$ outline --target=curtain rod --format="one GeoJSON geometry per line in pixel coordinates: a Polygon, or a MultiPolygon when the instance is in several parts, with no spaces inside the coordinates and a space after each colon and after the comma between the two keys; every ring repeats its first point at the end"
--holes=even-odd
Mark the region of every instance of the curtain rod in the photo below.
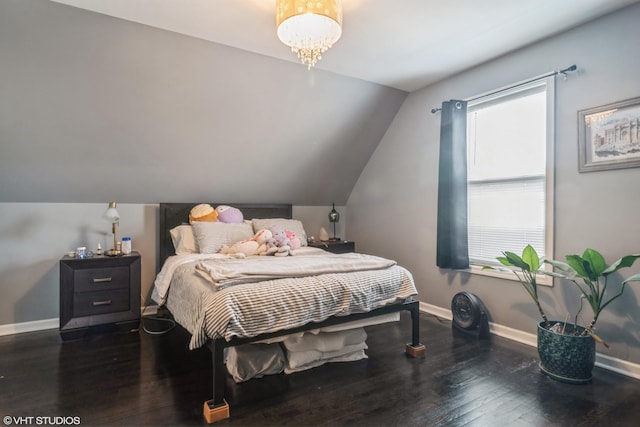
{"type": "MultiPolygon", "coordinates": [[[[566,79],[567,73],[572,72],[577,70],[577,66],[575,64],[563,69],[557,71],[553,71],[509,86],[503,88],[479,95],[469,98],[463,100],[466,101],[472,101],[484,97],[488,96],[510,89],[514,88],[552,76],[562,74],[566,79]]],[[[441,111],[441,108],[432,108],[431,113],[435,114],[436,112],[441,111]]]]}

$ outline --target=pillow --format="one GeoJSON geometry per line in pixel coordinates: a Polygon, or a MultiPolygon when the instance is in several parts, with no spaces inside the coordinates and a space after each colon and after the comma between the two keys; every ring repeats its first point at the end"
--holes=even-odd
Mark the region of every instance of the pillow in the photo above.
{"type": "Polygon", "coordinates": [[[193,232],[192,227],[186,224],[184,225],[180,225],[170,230],[170,233],[176,255],[180,255],[198,253],[198,249],[193,232]]]}
{"type": "Polygon", "coordinates": [[[242,212],[238,209],[234,207],[226,205],[220,205],[214,209],[216,210],[217,216],[218,221],[226,223],[240,223],[244,220],[242,212]]]}
{"type": "Polygon", "coordinates": [[[214,222],[218,220],[218,213],[211,205],[207,204],[199,204],[192,208],[189,214],[189,224],[197,221],[204,222],[214,222]]]}
{"type": "Polygon", "coordinates": [[[252,227],[248,224],[242,223],[203,222],[194,222],[192,225],[194,237],[200,253],[217,253],[221,249],[223,245],[232,245],[237,242],[244,240],[251,239],[254,235],[252,227]]]}
{"type": "Polygon", "coordinates": [[[307,235],[304,229],[302,222],[298,220],[281,218],[254,219],[252,221],[254,232],[274,226],[282,228],[288,231],[293,231],[300,240],[301,246],[307,246],[307,235]]]}

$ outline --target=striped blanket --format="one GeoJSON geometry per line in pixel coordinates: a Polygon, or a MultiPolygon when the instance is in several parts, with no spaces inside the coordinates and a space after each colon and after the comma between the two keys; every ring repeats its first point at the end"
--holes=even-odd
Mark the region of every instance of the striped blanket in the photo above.
{"type": "Polygon", "coordinates": [[[234,280],[244,276],[230,273],[234,281],[222,286],[211,275],[216,258],[227,269],[232,265],[247,260],[234,260],[230,262],[217,256],[212,260],[203,261],[203,256],[181,262],[172,261],[171,274],[160,272],[159,277],[165,282],[170,282],[170,288],[156,281],[155,295],[166,297],[166,305],[180,324],[192,334],[190,349],[197,348],[205,344],[207,340],[223,337],[228,340],[235,336],[246,337],[298,327],[311,322],[321,322],[329,317],[369,311],[384,305],[404,300],[417,293],[412,277],[409,271],[391,261],[359,254],[336,255],[310,248],[294,257],[279,258],[273,257],[261,257],[260,263],[266,263],[265,258],[280,263],[288,258],[295,267],[290,278],[284,269],[277,273],[261,264],[259,281],[234,280]],[[311,274],[319,265],[327,265],[320,258],[329,259],[336,267],[333,272],[323,271],[311,274]],[[304,270],[305,257],[316,260],[310,262],[310,275],[300,275],[300,269],[304,270]],[[363,270],[356,268],[357,258],[361,258],[363,270]],[[341,266],[340,257],[350,266],[346,270],[341,266]],[[265,281],[263,275],[268,269],[270,276],[265,281]]]}

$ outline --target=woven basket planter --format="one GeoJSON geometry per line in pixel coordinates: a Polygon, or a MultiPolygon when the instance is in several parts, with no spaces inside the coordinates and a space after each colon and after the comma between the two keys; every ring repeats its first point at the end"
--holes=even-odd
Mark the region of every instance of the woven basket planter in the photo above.
{"type": "MultiPolygon", "coordinates": [[[[545,322],[539,322],[537,340],[541,371],[555,380],[573,384],[584,384],[590,382],[592,378],[592,371],[595,361],[595,340],[589,335],[583,336],[562,334],[548,330],[543,326],[545,322]]],[[[566,324],[565,330],[570,333],[574,330],[573,325],[566,324]]],[[[584,332],[584,327],[578,326],[578,333],[584,332]]],[[[563,323],[552,321],[549,324],[563,323]]]]}

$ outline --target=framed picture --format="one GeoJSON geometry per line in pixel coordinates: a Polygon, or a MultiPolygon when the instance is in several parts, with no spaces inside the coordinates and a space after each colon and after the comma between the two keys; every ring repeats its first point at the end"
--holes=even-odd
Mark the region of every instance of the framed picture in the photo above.
{"type": "Polygon", "coordinates": [[[586,172],[635,167],[640,167],[640,97],[610,104],[578,112],[579,162],[579,172],[586,172]]]}

